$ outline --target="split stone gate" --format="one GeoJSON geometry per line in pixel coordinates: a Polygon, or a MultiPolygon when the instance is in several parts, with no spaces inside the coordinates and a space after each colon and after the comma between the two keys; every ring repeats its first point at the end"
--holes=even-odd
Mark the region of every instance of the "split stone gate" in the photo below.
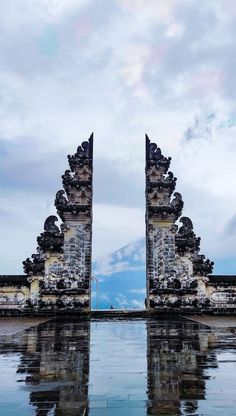
{"type": "MultiPolygon", "coordinates": [[[[44,230],[37,239],[37,252],[23,262],[25,275],[0,275],[0,313],[13,313],[17,311],[24,314],[35,313],[57,314],[70,313],[86,313],[90,311],[91,301],[92,224],[93,172],[93,134],[88,141],[83,142],[74,155],[68,157],[69,167],[62,176],[63,188],[56,193],[55,206],[62,223],[60,228],[55,224],[59,219],[53,215],[48,217],[44,224],[44,230]]],[[[171,158],[163,156],[161,150],[146,137],[146,280],[147,288],[145,305],[149,311],[161,313],[236,313],[236,276],[212,276],[213,263],[200,252],[200,238],[195,235],[192,222],[188,217],[182,216],[183,202],[181,194],[175,191],[177,179],[170,170],[171,158]]]]}

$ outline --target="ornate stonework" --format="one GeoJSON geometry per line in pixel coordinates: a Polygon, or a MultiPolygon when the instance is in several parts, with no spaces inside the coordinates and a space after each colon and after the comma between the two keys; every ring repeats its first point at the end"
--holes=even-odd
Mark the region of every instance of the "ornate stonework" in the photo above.
{"type": "MultiPolygon", "coordinates": [[[[55,224],[59,219],[54,215],[49,216],[44,223],[44,230],[37,239],[37,252],[23,262],[24,276],[0,276],[0,314],[13,314],[17,313],[32,314],[49,314],[80,313],[90,311],[91,293],[92,212],[93,144],[93,134],[87,141],[77,148],[76,154],[68,156],[69,167],[62,176],[63,188],[56,193],[55,206],[62,222],[60,226],[55,224]]],[[[170,170],[171,158],[163,156],[161,150],[146,137],[146,246],[147,292],[146,305],[149,312],[194,314],[203,312],[226,314],[236,313],[236,276],[217,276],[211,275],[214,263],[200,253],[200,238],[196,236],[191,219],[182,215],[183,201],[181,194],[176,191],[176,178],[170,170]]]]}
{"type": "Polygon", "coordinates": [[[56,313],[64,310],[85,311],[90,310],[90,299],[92,232],[92,187],[93,165],[93,134],[88,141],[79,146],[75,154],[68,157],[70,167],[61,178],[64,190],[60,190],[56,193],[55,204],[58,214],[62,221],[60,228],[55,224],[59,219],[53,215],[47,218],[44,225],[44,230],[37,239],[37,254],[33,254],[31,259],[27,259],[23,263],[24,271],[30,280],[38,282],[39,289],[37,294],[27,300],[27,307],[35,310],[56,313]]]}
{"type": "Polygon", "coordinates": [[[149,138],[146,135],[146,219],[147,275],[147,308],[162,309],[170,310],[180,308],[193,310],[206,303],[207,298],[206,291],[201,290],[205,279],[213,270],[213,262],[206,260],[204,255],[199,254],[200,248],[200,238],[194,234],[192,221],[187,217],[181,217],[183,206],[182,195],[178,192],[174,192],[176,187],[176,179],[173,173],[168,170],[170,166],[171,158],[167,158],[163,156],[161,151],[156,144],[150,142],[149,138]],[[179,219],[179,226],[175,223],[179,219]]]}

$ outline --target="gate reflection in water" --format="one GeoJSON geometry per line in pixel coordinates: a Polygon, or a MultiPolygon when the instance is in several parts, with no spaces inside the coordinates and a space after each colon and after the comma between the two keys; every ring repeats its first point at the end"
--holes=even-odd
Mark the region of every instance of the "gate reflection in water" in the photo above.
{"type": "Polygon", "coordinates": [[[235,415],[236,365],[235,334],[226,331],[214,330],[186,320],[141,320],[67,322],[51,321],[11,337],[0,339],[0,415],[9,416],[61,416],[152,415],[235,415]]]}

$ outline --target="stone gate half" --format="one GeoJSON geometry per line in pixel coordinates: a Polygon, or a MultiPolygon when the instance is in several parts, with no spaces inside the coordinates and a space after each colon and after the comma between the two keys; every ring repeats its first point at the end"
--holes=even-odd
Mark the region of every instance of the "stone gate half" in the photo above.
{"type": "Polygon", "coordinates": [[[162,312],[186,312],[193,313],[206,312],[235,313],[236,307],[236,276],[215,276],[211,275],[214,263],[200,253],[200,238],[195,235],[192,222],[189,217],[182,216],[183,202],[181,194],[175,191],[177,179],[169,169],[171,158],[163,156],[161,151],[155,143],[151,143],[146,135],[146,167],[145,171],[146,177],[146,274],[147,292],[146,305],[148,309],[152,309],[162,312]],[[175,224],[179,218],[179,225],[175,224]]]}
{"type": "Polygon", "coordinates": [[[74,155],[68,157],[69,167],[62,176],[63,188],[56,193],[55,206],[62,222],[60,228],[54,223],[59,220],[54,214],[47,218],[44,224],[44,230],[37,239],[37,253],[23,262],[25,272],[30,283],[30,293],[23,310],[51,313],[59,313],[65,311],[82,312],[90,310],[91,290],[91,264],[92,242],[92,202],[93,190],[92,186],[93,172],[93,134],[88,141],[83,142],[74,155]]]}

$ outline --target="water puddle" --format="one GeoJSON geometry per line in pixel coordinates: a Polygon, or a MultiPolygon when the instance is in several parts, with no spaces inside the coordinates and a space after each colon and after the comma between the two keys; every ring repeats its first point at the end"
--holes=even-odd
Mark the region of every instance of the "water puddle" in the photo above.
{"type": "Polygon", "coordinates": [[[135,320],[90,321],[51,321],[9,337],[1,338],[0,345],[0,415],[7,416],[101,416],[188,415],[236,415],[236,337],[234,330],[214,329],[183,319],[170,320],[134,319],[135,320]]]}

